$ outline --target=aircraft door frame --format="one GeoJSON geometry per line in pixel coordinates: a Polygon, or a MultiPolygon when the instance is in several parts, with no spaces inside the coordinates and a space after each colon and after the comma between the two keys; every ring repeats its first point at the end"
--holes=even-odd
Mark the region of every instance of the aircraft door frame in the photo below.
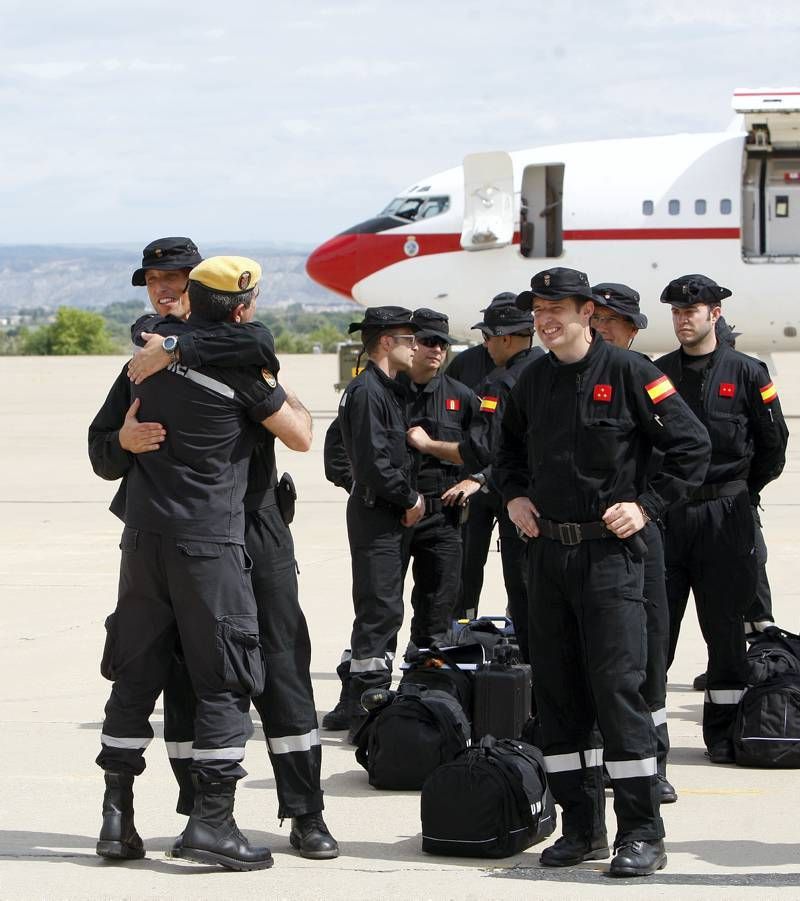
{"type": "Polygon", "coordinates": [[[490,250],[510,245],[514,237],[514,199],[513,164],[510,155],[504,150],[466,155],[463,162],[464,186],[464,214],[461,238],[461,247],[468,251],[490,250]]]}

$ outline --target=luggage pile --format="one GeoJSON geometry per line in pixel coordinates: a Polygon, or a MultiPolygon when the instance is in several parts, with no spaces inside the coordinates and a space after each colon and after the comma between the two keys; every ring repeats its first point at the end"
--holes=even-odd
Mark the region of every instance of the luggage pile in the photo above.
{"type": "Polygon", "coordinates": [[[375,788],[422,791],[423,850],[437,854],[495,858],[513,855],[552,834],[556,824],[555,810],[547,785],[542,755],[538,748],[519,739],[529,728],[532,699],[532,674],[530,665],[520,663],[511,625],[505,618],[482,618],[467,624],[458,624],[447,634],[448,646],[420,650],[408,659],[397,691],[377,690],[365,693],[361,703],[370,713],[356,737],[356,758],[375,788]]]}

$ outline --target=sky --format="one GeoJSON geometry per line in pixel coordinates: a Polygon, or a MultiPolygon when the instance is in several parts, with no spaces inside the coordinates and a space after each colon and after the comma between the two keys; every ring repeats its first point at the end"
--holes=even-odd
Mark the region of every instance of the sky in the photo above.
{"type": "Polygon", "coordinates": [[[172,2],[97,0],[0,1],[0,243],[145,243],[157,235],[189,234],[198,242],[293,242],[311,246],[380,211],[404,186],[460,163],[466,153],[590,139],[726,129],[732,118],[730,98],[735,87],[799,85],[797,0],[669,0],[592,0],[506,0],[502,5],[470,0],[260,0],[172,2]]]}

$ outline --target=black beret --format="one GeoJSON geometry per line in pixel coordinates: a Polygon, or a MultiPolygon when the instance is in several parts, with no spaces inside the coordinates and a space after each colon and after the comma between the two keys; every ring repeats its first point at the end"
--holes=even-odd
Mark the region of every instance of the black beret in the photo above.
{"type": "Polygon", "coordinates": [[[730,290],[717,284],[713,279],[701,274],[688,274],[672,280],[664,289],[660,297],[661,302],[678,308],[691,306],[697,303],[718,304],[724,299],[733,295],[730,290]]]}
{"type": "Polygon", "coordinates": [[[145,286],[145,272],[149,269],[171,271],[169,270],[191,269],[203,261],[197,247],[192,240],[186,237],[166,237],[154,241],[147,245],[143,250],[141,267],[134,272],[132,278],[132,286],[145,286]]]}
{"type": "Polygon", "coordinates": [[[591,288],[596,303],[608,308],[630,320],[637,329],[646,329],[648,324],[647,318],[640,310],[640,296],[635,290],[626,285],[619,283],[599,283],[591,288]]]}
{"type": "Polygon", "coordinates": [[[511,334],[533,334],[534,330],[533,317],[529,310],[521,310],[516,302],[517,296],[510,292],[504,292],[495,296],[488,307],[481,311],[485,314],[483,320],[475,324],[472,328],[481,330],[489,335],[496,336],[511,334]]]}
{"type": "Polygon", "coordinates": [[[522,292],[517,297],[517,304],[521,309],[530,310],[536,297],[550,301],[555,301],[574,296],[580,296],[593,300],[592,292],[587,275],[581,271],[563,267],[556,267],[536,273],[531,280],[531,290],[522,292]]]}

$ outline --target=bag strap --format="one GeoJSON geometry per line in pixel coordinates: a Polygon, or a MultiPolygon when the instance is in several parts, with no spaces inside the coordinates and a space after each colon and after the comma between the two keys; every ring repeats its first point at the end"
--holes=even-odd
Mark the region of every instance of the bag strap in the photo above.
{"type": "Polygon", "coordinates": [[[506,760],[500,755],[489,753],[490,759],[504,779],[510,790],[524,821],[532,828],[536,828],[536,820],[530,806],[530,802],[524,790],[520,773],[513,764],[506,760]]]}

